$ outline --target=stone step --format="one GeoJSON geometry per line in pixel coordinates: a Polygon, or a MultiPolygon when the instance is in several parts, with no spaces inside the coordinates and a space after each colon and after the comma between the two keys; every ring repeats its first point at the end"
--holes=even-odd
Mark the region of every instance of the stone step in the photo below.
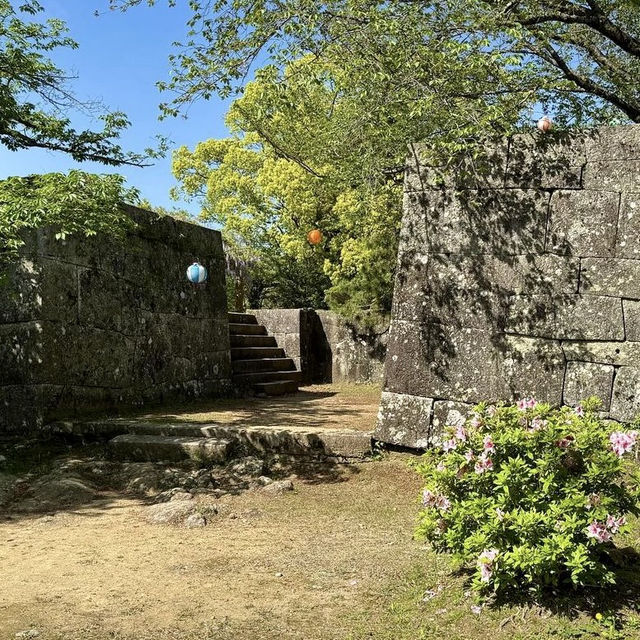
{"type": "Polygon", "coordinates": [[[231,441],[215,437],[189,436],[126,433],[115,437],[107,443],[113,455],[120,459],[134,461],[167,461],[176,462],[189,459],[199,462],[214,464],[220,464],[225,462],[233,456],[233,446],[231,441]]]}
{"type": "Polygon", "coordinates": [[[282,358],[286,357],[283,349],[276,347],[231,347],[231,360],[245,360],[269,358],[282,358]]]}
{"type": "Polygon", "coordinates": [[[295,369],[295,362],[290,358],[277,357],[275,358],[245,359],[239,359],[232,362],[232,370],[234,375],[238,374],[264,372],[265,371],[289,371],[295,369]]]}
{"type": "Polygon", "coordinates": [[[233,312],[228,312],[228,322],[235,324],[251,324],[255,325],[259,323],[258,322],[256,316],[252,314],[241,313],[233,312]]]}
{"type": "Polygon", "coordinates": [[[297,393],[298,389],[298,382],[289,380],[278,380],[276,381],[254,383],[253,388],[254,392],[258,394],[264,394],[270,396],[278,396],[290,393],[297,393]]]}
{"type": "Polygon", "coordinates": [[[372,453],[372,433],[347,429],[315,429],[288,426],[284,417],[281,425],[259,425],[238,427],[230,424],[185,422],[164,423],[118,418],[80,422],[61,422],[49,424],[49,432],[55,433],[73,434],[77,436],[111,437],[109,446],[115,456],[133,460],[151,461],[188,459],[195,455],[198,461],[209,453],[211,462],[224,462],[227,457],[268,453],[298,456],[327,457],[350,459],[364,458],[372,453]]]}
{"type": "Polygon", "coordinates": [[[273,336],[265,335],[238,335],[232,334],[230,337],[231,347],[278,347],[276,340],[273,336]]]}
{"type": "Polygon", "coordinates": [[[263,325],[253,324],[231,323],[229,325],[229,330],[231,335],[267,335],[267,330],[263,325]]]}
{"type": "Polygon", "coordinates": [[[247,386],[262,382],[284,381],[287,380],[293,381],[300,383],[302,379],[302,372],[295,370],[290,370],[288,371],[263,371],[235,374],[233,376],[233,382],[239,385],[247,386]]]}

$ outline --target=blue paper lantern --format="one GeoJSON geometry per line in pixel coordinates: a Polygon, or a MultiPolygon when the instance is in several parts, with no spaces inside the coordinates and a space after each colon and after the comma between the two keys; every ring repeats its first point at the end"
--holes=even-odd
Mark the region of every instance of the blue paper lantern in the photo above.
{"type": "Polygon", "coordinates": [[[187,269],[187,277],[190,282],[197,284],[204,283],[207,279],[207,269],[196,261],[187,269]]]}

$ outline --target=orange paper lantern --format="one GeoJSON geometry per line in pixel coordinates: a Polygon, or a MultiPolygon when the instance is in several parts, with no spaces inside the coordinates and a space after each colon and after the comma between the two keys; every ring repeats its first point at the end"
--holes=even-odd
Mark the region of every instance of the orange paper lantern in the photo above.
{"type": "Polygon", "coordinates": [[[322,232],[318,229],[314,229],[308,232],[307,238],[310,244],[315,245],[319,244],[323,240],[323,236],[322,232]]]}

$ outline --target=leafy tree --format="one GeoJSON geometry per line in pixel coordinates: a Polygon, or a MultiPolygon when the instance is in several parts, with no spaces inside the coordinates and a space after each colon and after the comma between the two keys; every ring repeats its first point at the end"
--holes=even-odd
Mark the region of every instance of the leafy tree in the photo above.
{"type": "MultiPolygon", "coordinates": [[[[359,107],[342,95],[331,74],[304,58],[289,66],[283,75],[270,67],[260,72],[257,80],[246,86],[243,97],[233,102],[226,120],[233,135],[225,140],[210,140],[197,145],[193,152],[183,147],[174,154],[174,174],[182,185],[173,195],[199,198],[203,204],[202,217],[221,223],[229,250],[246,261],[252,257],[253,305],[332,307],[351,317],[374,321],[389,309],[400,211],[397,185],[384,178],[369,182],[364,166],[363,145],[372,145],[373,136],[357,139],[349,129],[353,111],[359,107]],[[325,241],[315,248],[309,245],[306,235],[314,227],[322,230],[325,241]]],[[[394,149],[399,163],[405,149],[396,143],[394,149]]],[[[370,153],[370,161],[380,163],[382,159],[370,153]]],[[[388,156],[387,145],[379,144],[384,156],[388,156]]]]}
{"type": "MultiPolygon", "coordinates": [[[[68,87],[68,76],[46,56],[57,48],[77,48],[77,43],[68,36],[64,22],[55,18],[43,22],[36,19],[44,8],[35,0],[23,0],[19,3],[8,0],[0,0],[0,144],[12,151],[37,148],[69,154],[75,161],[93,161],[112,166],[131,165],[142,166],[149,157],[162,153],[164,142],[156,152],[149,150],[143,155],[126,152],[116,141],[129,122],[121,112],[108,112],[101,115],[105,127],[100,131],[74,129],[68,114],[75,110],[95,112],[100,106],[83,104],[75,98],[68,87]]],[[[24,178],[11,178],[0,182],[0,260],[12,259],[22,242],[22,234],[28,229],[48,224],[57,225],[60,237],[73,233],[92,235],[98,232],[120,233],[128,224],[118,205],[123,201],[137,199],[136,191],[125,187],[124,178],[116,175],[93,175],[78,170],[67,174],[55,173],[24,178]]]]}
{"type": "MultiPolygon", "coordinates": [[[[189,193],[189,178],[200,182],[209,200],[206,215],[215,216],[250,247],[278,247],[279,236],[254,236],[251,228],[261,215],[273,229],[281,222],[303,252],[305,230],[314,221],[326,231],[324,272],[331,280],[325,298],[332,307],[352,315],[359,309],[388,311],[400,197],[395,185],[401,180],[406,144],[425,139],[438,160],[453,161],[462,153],[477,153],[477,143],[488,134],[506,135],[525,124],[540,104],[561,124],[640,121],[640,26],[637,0],[550,0],[544,3],[531,0],[393,0],[372,3],[367,0],[331,0],[321,3],[304,0],[192,0],[187,38],[172,57],[172,81],[159,85],[174,96],[162,106],[166,115],[176,115],[193,100],[242,94],[229,113],[234,153],[218,155],[210,167],[193,164],[193,174],[178,174],[189,193]],[[250,180],[247,167],[235,167],[244,196],[235,201],[237,224],[220,210],[227,201],[221,191],[233,181],[217,182],[255,145],[259,145],[258,161],[286,175],[292,165],[307,173],[321,216],[304,216],[298,230],[293,228],[295,199],[283,207],[271,191],[257,198],[240,178],[250,180]],[[255,81],[245,86],[247,77],[260,65],[255,81]]],[[[123,8],[156,0],[111,0],[112,7],[123,8]]],[[[250,175],[267,171],[262,164],[250,175]]],[[[178,164],[188,157],[178,154],[178,164]]]]}

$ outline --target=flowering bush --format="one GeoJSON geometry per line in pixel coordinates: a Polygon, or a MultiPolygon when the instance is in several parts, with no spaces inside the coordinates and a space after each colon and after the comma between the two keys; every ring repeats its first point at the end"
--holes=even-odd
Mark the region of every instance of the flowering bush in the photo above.
{"type": "Polygon", "coordinates": [[[458,562],[475,568],[473,587],[477,592],[502,591],[512,587],[537,589],[563,583],[578,585],[613,583],[615,579],[607,555],[614,534],[625,530],[627,515],[640,513],[640,477],[630,455],[636,443],[638,433],[601,420],[595,412],[599,402],[594,398],[585,402],[584,407],[553,409],[548,405],[525,399],[514,406],[478,405],[463,425],[448,429],[441,440],[416,465],[426,484],[423,493],[418,536],[429,541],[437,551],[452,553],[458,562]]]}

